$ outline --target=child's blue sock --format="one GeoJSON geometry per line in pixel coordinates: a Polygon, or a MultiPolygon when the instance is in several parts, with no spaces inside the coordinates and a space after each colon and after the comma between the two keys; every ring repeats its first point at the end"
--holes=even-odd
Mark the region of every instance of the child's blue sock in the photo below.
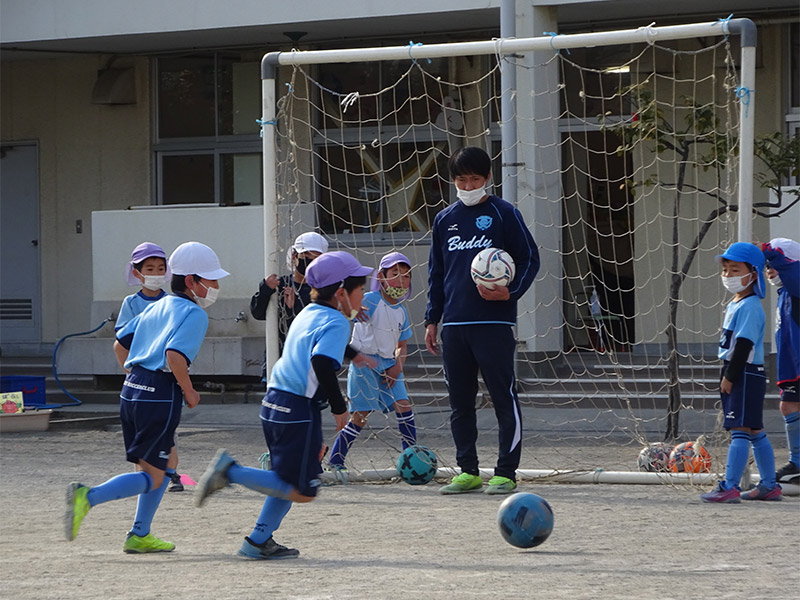
{"type": "Polygon", "coordinates": [[[402,449],[404,450],[408,447],[416,444],[416,430],[413,410],[409,410],[407,413],[396,412],[397,425],[402,438],[402,449]]]}
{"type": "Polygon", "coordinates": [[[784,416],[785,422],[785,427],[788,446],[790,453],[790,461],[796,466],[800,467],[800,412],[794,412],[784,416]]]}
{"type": "Polygon", "coordinates": [[[738,486],[744,473],[749,458],[750,444],[750,435],[744,431],[734,430],[731,434],[731,441],[728,452],[726,464],[725,479],[725,489],[731,489],[738,486]]]}
{"type": "Polygon", "coordinates": [[[268,496],[265,500],[263,507],[253,531],[249,536],[250,540],[256,544],[261,544],[271,537],[280,525],[283,519],[291,507],[292,502],[284,499],[268,496]]]}
{"type": "Polygon", "coordinates": [[[274,471],[245,467],[235,463],[229,469],[227,473],[230,481],[267,495],[281,498],[285,498],[293,489],[292,485],[283,481],[274,471]]]}
{"type": "Polygon", "coordinates": [[[331,451],[331,456],[328,464],[340,466],[344,465],[345,458],[351,446],[362,430],[362,428],[352,422],[348,422],[346,426],[338,433],[331,451]]]}
{"type": "Polygon", "coordinates": [[[130,532],[136,536],[143,537],[150,533],[150,528],[152,521],[170,481],[169,477],[165,475],[160,486],[138,496],[137,508],[133,526],[130,532]]]}
{"type": "Polygon", "coordinates": [[[774,488],[776,484],[774,451],[768,439],[766,432],[762,430],[761,432],[752,436],[751,439],[754,457],[759,471],[761,482],[765,486],[770,489],[774,488]]]}
{"type": "Polygon", "coordinates": [[[132,496],[146,493],[152,489],[153,481],[150,475],[142,470],[138,472],[121,474],[112,478],[96,487],[91,488],[87,495],[88,502],[92,506],[110,501],[132,496]]]}

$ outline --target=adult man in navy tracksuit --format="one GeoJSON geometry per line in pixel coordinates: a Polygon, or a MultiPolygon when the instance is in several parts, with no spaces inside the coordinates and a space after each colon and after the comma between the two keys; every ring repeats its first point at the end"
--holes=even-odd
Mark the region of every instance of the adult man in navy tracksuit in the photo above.
{"type": "Polygon", "coordinates": [[[522,426],[514,372],[516,308],[518,299],[527,291],[539,269],[539,257],[536,245],[520,213],[513,205],[494,195],[487,195],[484,188],[491,175],[491,160],[484,150],[476,147],[466,147],[454,152],[449,161],[450,174],[456,186],[459,201],[440,212],[434,221],[429,262],[429,282],[425,340],[428,351],[438,355],[437,326],[441,322],[442,353],[451,406],[451,429],[456,448],[456,459],[462,473],[439,491],[444,494],[458,494],[482,489],[476,445],[477,429],[475,404],[478,388],[477,374],[479,369],[492,399],[499,428],[498,461],[485,493],[506,494],[516,489],[516,470],[520,463],[522,426]],[[507,287],[498,285],[492,289],[474,284],[469,270],[474,256],[484,248],[501,248],[512,256],[517,274],[507,287]]]}

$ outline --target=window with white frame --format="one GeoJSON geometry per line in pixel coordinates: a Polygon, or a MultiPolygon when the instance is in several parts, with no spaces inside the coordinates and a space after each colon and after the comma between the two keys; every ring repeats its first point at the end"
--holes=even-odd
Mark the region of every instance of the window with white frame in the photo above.
{"type": "Polygon", "coordinates": [[[209,53],[159,58],[156,62],[155,178],[157,203],[166,205],[200,203],[227,205],[262,204],[261,175],[261,145],[257,120],[261,116],[259,56],[240,53],[209,53]]]}

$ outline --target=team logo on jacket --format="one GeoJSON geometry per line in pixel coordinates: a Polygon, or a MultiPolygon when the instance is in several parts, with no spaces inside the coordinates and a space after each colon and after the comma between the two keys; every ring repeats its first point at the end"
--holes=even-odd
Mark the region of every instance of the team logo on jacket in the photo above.
{"type": "Polygon", "coordinates": [[[492,216],[483,215],[476,218],[476,226],[481,230],[486,230],[491,226],[492,222],[492,216]]]}

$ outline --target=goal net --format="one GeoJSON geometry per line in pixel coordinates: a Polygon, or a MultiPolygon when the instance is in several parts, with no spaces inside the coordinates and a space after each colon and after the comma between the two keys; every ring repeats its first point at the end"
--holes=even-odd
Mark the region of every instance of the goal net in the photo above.
{"type": "MultiPolygon", "coordinates": [[[[699,438],[713,458],[712,470],[723,471],[727,439],[719,424],[717,345],[725,296],[713,257],[738,237],[740,112],[753,111],[738,72],[740,42],[723,23],[703,25],[703,35],[688,34],[679,27],[639,29],[638,41],[601,34],[538,37],[530,50],[519,50],[522,40],[495,40],[475,45],[475,54],[455,43],[452,52],[410,43],[401,56],[380,60],[383,49],[281,53],[275,88],[277,115],[264,115],[266,200],[276,199],[275,220],[265,217],[268,263],[275,265],[298,233],[315,230],[327,236],[332,248],[350,251],[365,265],[376,267],[384,254],[399,250],[412,260],[412,293],[405,301],[414,328],[404,373],[418,428],[418,442],[436,452],[440,467],[455,467],[446,383],[441,360],[425,351],[424,328],[431,223],[438,212],[457,199],[446,165],[452,151],[467,145],[484,147],[493,160],[491,192],[510,200],[520,209],[540,249],[542,267],[531,289],[518,305],[517,389],[523,413],[522,473],[636,471],[639,448],[662,439],[674,444],[699,438]],[[507,83],[509,70],[516,76],[516,85],[507,83]],[[564,41],[584,37],[582,46],[564,41]]],[[[374,413],[346,458],[350,478],[392,468],[402,446],[394,413],[374,413]]],[[[477,397],[481,468],[492,469],[497,452],[497,427],[490,399],[483,386],[477,397]]]]}

